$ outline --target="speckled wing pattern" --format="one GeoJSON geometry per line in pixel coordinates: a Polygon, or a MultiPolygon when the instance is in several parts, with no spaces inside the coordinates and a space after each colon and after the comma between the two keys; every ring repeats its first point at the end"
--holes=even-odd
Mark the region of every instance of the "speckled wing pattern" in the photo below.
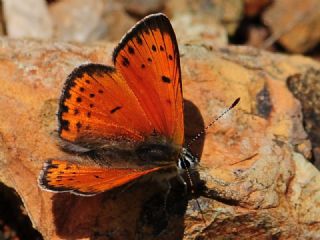
{"type": "Polygon", "coordinates": [[[156,168],[141,170],[128,168],[110,169],[112,168],[107,169],[99,167],[95,167],[71,163],[69,161],[53,160],[48,160],[45,165],[40,175],[40,186],[48,190],[55,192],[71,192],[78,195],[89,196],[112,189],[119,187],[152,172],[156,171],[160,168],[156,168]]]}
{"type": "Polygon", "coordinates": [[[182,145],[184,140],[183,107],[183,101],[181,81],[180,62],[178,46],[173,29],[168,19],[163,14],[157,14],[143,20],[134,27],[123,39],[114,52],[113,59],[116,69],[122,74],[130,88],[132,89],[151,123],[159,133],[170,138],[178,145],[182,145]]]}
{"type": "MultiPolygon", "coordinates": [[[[179,54],[178,47],[174,32],[168,18],[162,14],[153,14],[138,22],[124,37],[114,51],[113,57],[114,67],[97,64],[90,64],[79,66],[67,78],[60,101],[58,115],[59,126],[58,131],[60,138],[69,143],[83,148],[89,151],[101,148],[109,144],[116,145],[125,142],[141,145],[152,135],[158,135],[167,139],[166,143],[181,147],[184,140],[183,105],[179,54]]],[[[46,190],[58,192],[67,191],[83,195],[90,195],[109,190],[135,180],[149,173],[157,171],[162,167],[153,166],[148,169],[122,168],[112,168],[77,164],[61,160],[48,160],[45,164],[39,178],[39,185],[46,190]]]]}

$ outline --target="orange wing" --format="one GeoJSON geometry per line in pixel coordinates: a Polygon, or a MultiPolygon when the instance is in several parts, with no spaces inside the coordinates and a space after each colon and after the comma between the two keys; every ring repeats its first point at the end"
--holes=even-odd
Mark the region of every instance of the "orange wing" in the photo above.
{"type": "Polygon", "coordinates": [[[167,137],[177,144],[182,146],[184,139],[183,106],[179,52],[175,35],[169,20],[164,14],[155,14],[147,17],[134,26],[122,40],[114,52],[113,59],[116,68],[123,76],[134,93],[151,123],[159,133],[167,137]]]}
{"type": "Polygon", "coordinates": [[[154,168],[146,170],[142,170],[121,168],[104,168],[73,164],[68,161],[54,160],[48,160],[45,164],[43,169],[40,174],[39,180],[39,184],[43,189],[55,192],[71,192],[80,195],[88,196],[97,194],[123,185],[138,179],[143,176],[152,172],[159,170],[159,168],[154,168]]]}
{"type": "MultiPolygon", "coordinates": [[[[163,161],[170,164],[175,160],[184,140],[183,105],[179,53],[175,35],[169,21],[164,14],[155,14],[147,17],[138,23],[122,40],[114,52],[113,59],[115,67],[92,64],[84,65],[77,68],[71,73],[66,82],[60,101],[58,114],[59,128],[59,136],[71,144],[76,151],[87,151],[112,146],[123,154],[121,145],[128,144],[124,146],[127,152],[135,152],[147,166],[149,160],[163,161]],[[135,148],[132,144],[136,144],[140,148],[135,148]]],[[[73,164],[66,161],[50,160],[45,165],[40,175],[39,184],[45,189],[58,192],[69,191],[84,195],[91,195],[117,187],[137,179],[149,173],[162,169],[167,167],[154,167],[149,164],[149,169],[139,168],[104,168],[73,164]]]]}
{"type": "Polygon", "coordinates": [[[73,143],[90,149],[118,139],[132,141],[142,141],[145,135],[153,131],[152,125],[140,105],[132,91],[127,85],[124,79],[116,72],[114,68],[97,64],[83,65],[75,69],[70,75],[66,82],[65,87],[60,102],[60,108],[58,113],[59,127],[59,136],[63,139],[73,143]]]}
{"type": "Polygon", "coordinates": [[[59,134],[61,138],[70,142],[77,146],[81,146],[87,149],[95,149],[109,144],[124,143],[137,143],[142,142],[150,136],[155,134],[166,138],[168,143],[172,142],[179,147],[183,144],[184,136],[183,113],[183,104],[178,46],[173,30],[169,21],[163,14],[155,14],[147,17],[138,23],[123,39],[115,50],[114,55],[115,68],[96,64],[83,65],[74,70],[67,79],[60,102],[58,115],[59,125],[59,134]]]}

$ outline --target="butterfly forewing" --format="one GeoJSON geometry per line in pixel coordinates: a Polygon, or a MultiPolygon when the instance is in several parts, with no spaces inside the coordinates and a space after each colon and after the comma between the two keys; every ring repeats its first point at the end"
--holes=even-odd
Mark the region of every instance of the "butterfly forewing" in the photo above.
{"type": "Polygon", "coordinates": [[[62,139],[87,147],[91,144],[104,144],[108,141],[117,139],[119,137],[126,139],[137,141],[142,141],[144,136],[153,130],[151,124],[132,91],[127,85],[120,74],[117,74],[113,68],[96,64],[83,65],[73,71],[67,80],[62,98],[60,104],[60,109],[58,115],[58,119],[60,123],[59,134],[62,139]]]}
{"type": "Polygon", "coordinates": [[[182,145],[184,129],[183,120],[183,102],[181,86],[181,78],[179,56],[178,48],[174,32],[168,19],[162,14],[156,14],[144,19],[133,28],[123,39],[114,52],[114,60],[116,69],[120,71],[133,91],[145,112],[155,128],[159,133],[171,139],[178,145],[182,145]]]}

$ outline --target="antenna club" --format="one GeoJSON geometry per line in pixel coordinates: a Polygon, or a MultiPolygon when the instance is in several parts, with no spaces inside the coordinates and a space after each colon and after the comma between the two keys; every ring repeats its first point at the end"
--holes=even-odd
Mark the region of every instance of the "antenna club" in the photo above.
{"type": "Polygon", "coordinates": [[[232,104],[229,109],[231,109],[235,107],[240,101],[240,97],[238,97],[232,104]]]}

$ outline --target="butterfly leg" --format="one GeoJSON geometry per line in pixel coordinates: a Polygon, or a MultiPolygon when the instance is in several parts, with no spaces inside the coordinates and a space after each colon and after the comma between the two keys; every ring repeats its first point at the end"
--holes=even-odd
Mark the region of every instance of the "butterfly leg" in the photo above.
{"type": "Polygon", "coordinates": [[[167,187],[164,197],[164,208],[165,212],[167,208],[167,203],[168,197],[171,191],[172,187],[169,181],[166,181],[167,185],[167,187]]]}
{"type": "Polygon", "coordinates": [[[182,176],[181,174],[178,174],[177,178],[179,182],[183,184],[184,190],[184,194],[186,195],[188,191],[188,187],[186,182],[182,176]]]}

